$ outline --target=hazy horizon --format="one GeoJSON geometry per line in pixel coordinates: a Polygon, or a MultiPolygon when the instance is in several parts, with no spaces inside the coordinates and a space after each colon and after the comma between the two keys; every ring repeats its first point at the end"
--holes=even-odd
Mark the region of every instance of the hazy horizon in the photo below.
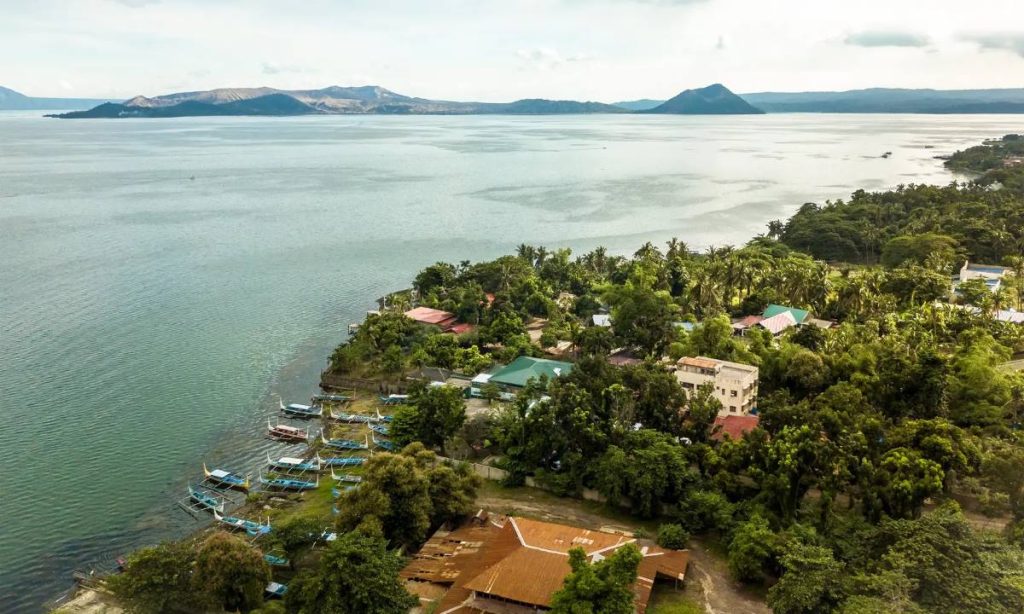
{"type": "Polygon", "coordinates": [[[952,89],[1021,88],[1020,71],[1024,66],[1024,28],[991,27],[995,14],[1001,23],[1024,23],[1024,6],[1008,0],[978,0],[969,11],[951,0],[891,2],[869,0],[853,5],[795,0],[771,5],[743,0],[526,0],[508,3],[441,0],[427,6],[408,1],[335,3],[321,0],[285,7],[267,0],[202,2],[195,0],[45,0],[29,4],[0,0],[6,17],[0,24],[0,52],[19,61],[6,67],[0,84],[30,96],[118,99],[221,87],[271,87],[281,89],[316,89],[332,85],[378,85],[403,94],[427,98],[496,102],[532,98],[610,101],[669,98],[681,90],[721,82],[737,93],[851,90],[876,87],[952,89]]]}

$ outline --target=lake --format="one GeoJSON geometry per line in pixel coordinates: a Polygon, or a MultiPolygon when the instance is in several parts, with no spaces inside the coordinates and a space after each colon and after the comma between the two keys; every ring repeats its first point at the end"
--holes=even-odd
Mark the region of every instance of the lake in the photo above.
{"type": "Polygon", "coordinates": [[[1021,129],[1020,118],[1006,116],[770,115],[730,117],[625,116],[193,118],[162,120],[52,120],[30,113],[0,113],[0,374],[0,519],[0,601],[6,611],[32,611],[70,584],[70,570],[108,562],[135,547],[182,535],[198,525],[175,505],[206,462],[254,472],[264,450],[285,450],[262,439],[265,418],[282,398],[300,403],[313,392],[327,356],[381,294],[406,287],[418,269],[438,260],[488,259],[524,243],[585,250],[601,244],[619,254],[676,236],[692,247],[742,243],[807,202],[846,197],[854,188],[880,189],[911,182],[947,183],[953,178],[933,156],[1021,129]]]}

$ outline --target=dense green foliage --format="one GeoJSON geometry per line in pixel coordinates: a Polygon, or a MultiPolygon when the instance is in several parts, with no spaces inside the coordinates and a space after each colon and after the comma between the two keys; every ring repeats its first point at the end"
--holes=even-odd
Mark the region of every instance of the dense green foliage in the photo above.
{"type": "Polygon", "coordinates": [[[428,447],[443,450],[446,441],[453,436],[464,423],[466,417],[462,390],[455,386],[418,386],[411,392],[408,404],[399,408],[394,417],[391,427],[391,435],[400,446],[418,441],[428,447]]]}
{"type": "Polygon", "coordinates": [[[209,536],[199,548],[196,557],[194,583],[199,591],[208,596],[213,604],[227,611],[247,612],[262,605],[264,588],[271,577],[269,567],[263,559],[261,552],[238,537],[227,533],[218,532],[209,536]]]}
{"type": "Polygon", "coordinates": [[[605,559],[594,563],[589,562],[583,548],[572,548],[569,552],[569,561],[572,572],[565,578],[562,588],[553,595],[551,605],[551,614],[631,614],[635,611],[632,585],[637,579],[637,568],[643,556],[634,544],[628,544],[618,549],[605,559]]]}
{"type": "Polygon", "coordinates": [[[326,549],[317,568],[299,574],[291,583],[285,599],[287,610],[297,614],[345,614],[351,612],[371,614],[404,614],[419,601],[408,593],[398,575],[405,562],[396,551],[389,551],[384,538],[356,531],[342,535],[326,549]]]}
{"type": "Polygon", "coordinates": [[[198,608],[203,606],[205,600],[192,590],[194,551],[187,543],[165,543],[160,545],[139,550],[129,556],[123,573],[112,576],[107,583],[108,588],[117,596],[120,602],[129,612],[143,614],[156,614],[172,611],[177,608],[198,608]]]}

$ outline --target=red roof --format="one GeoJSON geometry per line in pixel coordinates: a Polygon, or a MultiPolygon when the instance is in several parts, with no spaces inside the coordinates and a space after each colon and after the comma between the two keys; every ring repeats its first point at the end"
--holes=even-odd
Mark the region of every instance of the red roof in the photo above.
{"type": "Polygon", "coordinates": [[[759,315],[750,315],[745,317],[734,322],[732,326],[739,328],[748,328],[757,324],[763,320],[763,316],[759,315]]]}
{"type": "Polygon", "coordinates": [[[734,440],[738,440],[742,439],[743,434],[753,430],[759,425],[759,416],[755,415],[720,415],[715,419],[711,435],[712,440],[723,441],[727,436],[734,440]]]}
{"type": "Polygon", "coordinates": [[[455,334],[462,334],[467,333],[471,331],[475,328],[472,324],[464,323],[458,323],[450,326],[446,331],[455,334]]]}
{"type": "Polygon", "coordinates": [[[417,307],[405,312],[405,316],[415,321],[423,324],[434,325],[446,328],[453,324],[457,317],[455,314],[441,310],[425,307],[417,307]]]}

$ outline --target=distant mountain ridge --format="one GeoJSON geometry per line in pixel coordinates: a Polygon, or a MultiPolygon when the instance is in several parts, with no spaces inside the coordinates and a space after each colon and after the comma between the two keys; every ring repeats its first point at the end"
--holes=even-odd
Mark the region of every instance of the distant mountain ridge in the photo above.
{"type": "Polygon", "coordinates": [[[0,86],[0,110],[62,110],[87,109],[109,101],[101,99],[59,98],[31,97],[11,89],[0,86]]]}
{"type": "MultiPolygon", "coordinates": [[[[331,86],[314,90],[280,90],[268,87],[248,88],[221,88],[203,91],[183,92],[151,97],[137,96],[122,103],[106,103],[87,110],[61,114],[54,117],[69,118],[174,117],[197,116],[350,114],[562,114],[629,113],[629,109],[598,102],[583,102],[570,100],[524,99],[506,103],[461,102],[425,99],[402,95],[378,86],[345,87],[331,86]]],[[[760,113],[721,84],[698,90],[685,90],[673,103],[651,113],[698,114],[760,113]]]]}

